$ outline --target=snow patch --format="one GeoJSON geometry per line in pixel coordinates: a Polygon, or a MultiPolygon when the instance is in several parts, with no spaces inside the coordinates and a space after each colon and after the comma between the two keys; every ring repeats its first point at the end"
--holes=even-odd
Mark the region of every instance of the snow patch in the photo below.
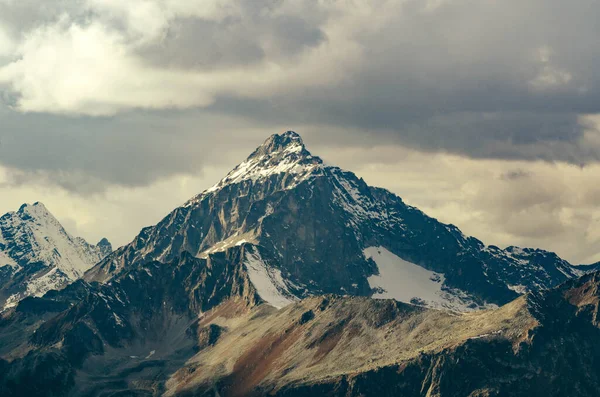
{"type": "Polygon", "coordinates": [[[245,263],[250,280],[256,289],[259,295],[262,299],[278,309],[290,304],[294,301],[287,287],[279,269],[272,268],[265,263],[257,249],[249,250],[245,254],[245,263]]]}
{"type": "Polygon", "coordinates": [[[240,183],[244,181],[250,181],[254,182],[266,179],[274,175],[287,174],[293,176],[292,180],[286,183],[285,189],[291,189],[299,184],[303,181],[315,176],[323,175],[317,171],[324,169],[323,161],[317,157],[311,156],[308,152],[304,152],[305,148],[301,140],[297,140],[293,139],[287,146],[277,151],[270,152],[260,155],[252,155],[233,169],[226,177],[213,186],[185,203],[182,207],[188,207],[197,204],[204,198],[220,190],[226,186],[240,183]]]}
{"type": "Polygon", "coordinates": [[[369,247],[363,251],[365,258],[373,260],[377,265],[380,274],[368,277],[369,286],[377,291],[372,297],[376,298],[393,299],[407,303],[417,303],[433,308],[448,309],[456,311],[470,311],[474,309],[471,301],[467,294],[462,291],[442,289],[445,279],[443,274],[434,272],[412,263],[404,260],[382,247],[369,247]]]}
{"type": "Polygon", "coordinates": [[[124,324],[120,317],[115,313],[113,311],[113,317],[117,325],[121,327],[124,327],[124,324]]]}
{"type": "Polygon", "coordinates": [[[502,331],[500,330],[498,330],[491,333],[488,333],[482,334],[468,338],[471,339],[479,339],[491,336],[500,334],[502,331]]]}
{"type": "Polygon", "coordinates": [[[209,248],[197,254],[196,257],[204,259],[208,257],[211,254],[218,252],[222,252],[227,250],[232,247],[239,246],[248,243],[254,243],[256,238],[250,233],[246,233],[239,236],[237,232],[233,235],[224,240],[218,242],[209,248]]]}
{"type": "Polygon", "coordinates": [[[522,285],[511,285],[507,284],[507,287],[511,290],[520,294],[524,294],[528,292],[528,288],[526,286],[522,285]]]}
{"type": "Polygon", "coordinates": [[[374,260],[379,270],[379,275],[369,276],[368,281],[370,286],[380,291],[373,296],[377,298],[391,298],[405,302],[410,302],[412,298],[417,298],[427,301],[437,301],[441,292],[441,287],[444,281],[444,276],[428,270],[400,258],[383,247],[371,247],[364,250],[365,257],[374,260]],[[441,281],[433,281],[438,278],[441,281]]]}

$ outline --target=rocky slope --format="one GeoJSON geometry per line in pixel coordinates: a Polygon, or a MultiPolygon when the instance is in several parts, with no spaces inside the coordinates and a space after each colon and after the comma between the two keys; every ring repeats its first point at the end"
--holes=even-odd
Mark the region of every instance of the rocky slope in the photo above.
{"type": "Polygon", "coordinates": [[[260,301],[243,265],[245,247],[236,247],[226,252],[221,252],[204,259],[195,258],[184,252],[177,260],[169,263],[149,262],[130,268],[107,284],[90,284],[80,279],[60,291],[50,291],[43,298],[29,297],[0,315],[0,370],[0,395],[115,395],[132,389],[158,394],[168,375],[181,367],[199,349],[196,337],[198,315],[226,302],[235,302],[241,309],[255,307],[260,301]]]}
{"type": "Polygon", "coordinates": [[[84,239],[71,237],[41,202],[30,205],[25,204],[15,212],[10,212],[0,217],[0,308],[13,306],[20,300],[28,296],[41,296],[49,290],[63,287],[80,277],[89,269],[112,251],[110,243],[104,238],[95,246],[88,244],[84,239]]]}
{"type": "Polygon", "coordinates": [[[226,307],[218,307],[201,317],[199,326],[216,336],[168,380],[166,395],[275,396],[540,396],[596,396],[600,391],[600,348],[597,343],[600,334],[598,312],[600,273],[595,273],[552,290],[528,294],[496,310],[457,315],[415,307],[387,300],[382,301],[363,298],[314,297],[277,312],[259,308],[250,311],[240,319],[228,317],[226,307]]]}
{"type": "Polygon", "coordinates": [[[585,273],[550,252],[529,248],[484,246],[479,240],[463,235],[456,226],[443,224],[406,204],[397,196],[384,189],[371,187],[352,173],[324,164],[321,159],[309,153],[298,134],[289,131],[271,137],[216,185],[176,209],[155,226],[145,228],[130,244],[119,249],[85,274],[86,280],[105,282],[135,263],[149,261],[169,262],[185,251],[198,258],[246,242],[254,244],[272,259],[266,264],[274,288],[283,294],[301,298],[312,295],[327,293],[385,297],[437,307],[462,311],[505,303],[528,291],[551,287],[585,273]]]}
{"type": "Polygon", "coordinates": [[[0,317],[0,393],[4,396],[33,395],[80,396],[153,395],[180,396],[398,396],[596,396],[600,391],[600,325],[598,315],[600,296],[600,273],[593,273],[550,290],[527,294],[497,309],[458,314],[398,302],[364,297],[316,296],[290,304],[281,309],[262,303],[244,267],[244,256],[251,247],[239,246],[199,259],[186,253],[171,263],[147,262],[126,270],[108,284],[88,283],[80,280],[61,291],[53,291],[42,298],[29,297],[0,317]]]}

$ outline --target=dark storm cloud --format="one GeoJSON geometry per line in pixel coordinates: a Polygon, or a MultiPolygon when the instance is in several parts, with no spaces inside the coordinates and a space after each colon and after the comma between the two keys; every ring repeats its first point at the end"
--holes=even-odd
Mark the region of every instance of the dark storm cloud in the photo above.
{"type": "Polygon", "coordinates": [[[109,185],[140,186],[177,174],[201,175],[204,164],[221,165],[237,160],[230,157],[238,154],[228,143],[234,135],[240,147],[250,147],[260,140],[267,131],[257,132],[243,128],[240,122],[195,112],[133,112],[116,118],[80,117],[68,117],[38,114],[23,115],[0,110],[2,125],[0,132],[0,165],[8,167],[11,179],[9,183],[18,185],[38,178],[72,191],[84,194],[102,191],[109,185]]]}
{"type": "Polygon", "coordinates": [[[163,38],[158,42],[143,47],[137,52],[141,57],[155,65],[202,70],[209,70],[219,67],[230,67],[240,65],[250,65],[265,60],[266,56],[292,57],[301,52],[304,48],[318,45],[324,38],[323,32],[298,16],[278,16],[274,17],[252,16],[247,20],[227,19],[220,21],[210,21],[191,18],[178,18],[171,23],[163,38]],[[267,54],[259,43],[265,39],[270,41],[270,54],[267,54]]]}
{"type": "Polygon", "coordinates": [[[573,113],[493,112],[467,112],[437,111],[425,112],[421,109],[411,112],[401,108],[393,109],[391,104],[386,108],[347,102],[345,106],[324,101],[303,102],[303,106],[283,97],[278,100],[258,101],[219,99],[210,109],[221,112],[229,112],[234,108],[237,115],[243,115],[250,120],[270,120],[277,125],[312,125],[306,132],[310,135],[310,141],[325,147],[356,146],[368,147],[386,144],[396,144],[427,152],[448,152],[475,158],[493,158],[498,159],[560,161],[581,165],[600,160],[600,147],[597,143],[585,141],[585,131],[594,133],[596,127],[582,120],[579,115],[573,113]],[[320,130],[315,128],[315,124],[323,125],[320,130]]]}
{"type": "MultiPolygon", "coordinates": [[[[67,76],[58,76],[62,65],[58,62],[56,84],[38,71],[40,39],[14,56],[31,63],[11,64],[3,96],[16,110],[0,112],[0,132],[3,142],[0,164],[11,169],[14,183],[40,174],[71,190],[100,189],[109,183],[137,186],[175,174],[200,172],[204,164],[223,161],[213,148],[222,148],[222,152],[250,147],[280,128],[294,128],[306,134],[309,142],[318,147],[400,145],[427,152],[447,152],[477,158],[559,161],[580,165],[600,160],[600,139],[592,139],[597,128],[582,121],[582,114],[600,113],[600,45],[600,6],[593,0],[566,2],[561,0],[505,1],[408,1],[260,2],[245,0],[214,1],[215,11],[205,15],[185,2],[154,0],[128,3],[64,0],[51,7],[42,2],[0,0],[0,22],[17,44],[34,30],[67,18],[66,26],[95,27],[94,34],[111,33],[110,41],[100,46],[110,56],[127,55],[124,61],[99,70],[100,77],[129,67],[106,95],[99,86],[98,95],[70,82],[69,78],[91,68],[86,63],[67,76]],[[86,117],[96,107],[108,109],[109,117],[86,117]],[[161,83],[169,94],[164,100],[146,102],[148,96],[160,96],[161,83]],[[171,80],[178,73],[189,73],[189,85],[171,80]],[[189,92],[203,92],[202,100],[187,99],[189,92]],[[144,78],[152,79],[153,90],[144,91],[144,78]],[[55,113],[68,115],[21,113],[17,110],[55,113]],[[150,4],[152,13],[139,7],[150,4]],[[164,110],[130,110],[145,107],[164,110]]],[[[50,48],[69,48],[68,28],[54,29],[50,48]]],[[[65,67],[74,63],[66,56],[65,67]]]]}

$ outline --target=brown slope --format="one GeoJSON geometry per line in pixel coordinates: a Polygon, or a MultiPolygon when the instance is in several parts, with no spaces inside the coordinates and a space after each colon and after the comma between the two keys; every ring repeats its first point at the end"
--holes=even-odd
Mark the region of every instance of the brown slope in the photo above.
{"type": "Polygon", "coordinates": [[[465,314],[455,314],[417,307],[388,300],[329,296],[309,298],[278,311],[265,305],[259,306],[241,316],[231,316],[227,305],[217,307],[200,320],[201,329],[219,329],[218,335],[197,354],[166,383],[166,395],[260,396],[265,395],[294,397],[313,396],[421,396],[425,397],[504,396],[600,396],[600,330],[598,326],[598,310],[600,298],[600,271],[566,283],[555,289],[521,297],[499,309],[465,314]]]}
{"type": "Polygon", "coordinates": [[[430,354],[456,348],[473,339],[504,340],[517,351],[520,343],[528,339],[529,331],[537,326],[538,322],[528,311],[526,298],[521,298],[497,310],[459,315],[407,305],[389,300],[327,296],[311,298],[278,311],[263,305],[242,317],[230,318],[220,315],[221,307],[217,308],[201,321],[201,326],[217,326],[223,331],[217,343],[201,351],[167,383],[167,395],[218,388],[222,396],[242,396],[282,391],[291,385],[314,384],[334,382],[341,376],[363,373],[411,361],[425,353],[430,354]]]}

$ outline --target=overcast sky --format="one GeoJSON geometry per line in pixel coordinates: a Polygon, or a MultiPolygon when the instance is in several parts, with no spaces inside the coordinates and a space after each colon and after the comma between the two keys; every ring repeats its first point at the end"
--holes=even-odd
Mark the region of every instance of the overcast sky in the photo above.
{"type": "Polygon", "coordinates": [[[131,240],[141,227],[154,223],[186,199],[215,183],[271,134],[292,128],[303,136],[309,151],[358,174],[371,184],[387,188],[441,221],[452,223],[488,244],[531,246],[553,250],[574,263],[600,261],[600,23],[600,4],[595,0],[125,0],[0,0],[0,213],[17,209],[22,202],[43,201],[71,233],[95,242],[105,235],[118,246],[131,240]]]}

